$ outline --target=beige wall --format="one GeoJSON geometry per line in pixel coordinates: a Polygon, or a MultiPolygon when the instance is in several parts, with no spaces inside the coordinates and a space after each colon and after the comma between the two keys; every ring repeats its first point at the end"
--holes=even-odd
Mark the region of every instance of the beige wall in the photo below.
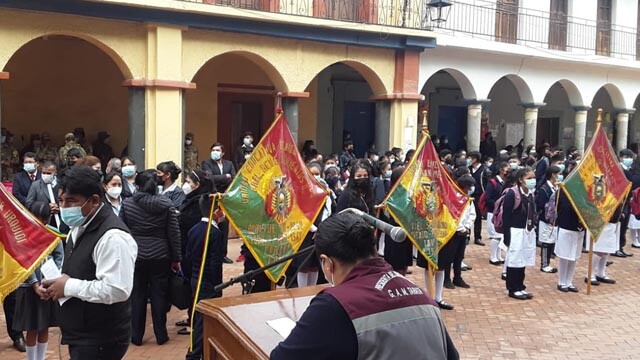
{"type": "Polygon", "coordinates": [[[5,68],[11,75],[11,79],[2,83],[2,125],[17,135],[15,143],[19,145],[21,135],[27,143],[31,133],[49,132],[54,143],[59,146],[63,144],[64,134],[72,131],[76,127],[84,127],[88,139],[93,142],[98,131],[107,130],[112,136],[112,146],[118,156],[126,144],[128,128],[128,90],[120,84],[125,79],[114,62],[98,48],[88,42],[73,38],[51,37],[47,40],[41,39],[35,40],[17,51],[5,68]]]}
{"type": "Polygon", "coordinates": [[[300,149],[305,140],[314,140],[317,144],[318,140],[316,134],[317,125],[318,103],[318,77],[314,78],[314,79],[306,90],[306,91],[310,93],[310,98],[300,98],[298,103],[299,107],[299,121],[298,142],[298,146],[300,149]]]}

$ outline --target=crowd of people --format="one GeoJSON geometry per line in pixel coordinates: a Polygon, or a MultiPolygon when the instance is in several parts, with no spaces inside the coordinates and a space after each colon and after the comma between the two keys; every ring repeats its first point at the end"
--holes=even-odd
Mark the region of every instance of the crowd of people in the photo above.
{"type": "MultiPolygon", "coordinates": [[[[105,131],[100,133],[94,146],[85,145],[82,128],[66,135],[66,145],[54,152],[47,135],[32,136],[31,147],[20,152],[21,172],[5,159],[10,134],[3,129],[3,177],[11,176],[14,196],[48,226],[68,235],[64,249],[57,249],[50,257],[66,276],[63,282],[43,278],[38,270],[15,292],[6,298],[4,305],[8,331],[17,349],[27,352],[27,359],[43,359],[47,344],[47,328],[61,326],[63,343],[70,345],[72,359],[87,358],[87,354],[100,354],[114,359],[125,353],[129,343],[142,346],[149,302],[155,338],[160,346],[168,341],[167,314],[170,308],[169,283],[173,273],[183,274],[195,289],[203,256],[207,259],[199,300],[223,296],[213,288],[222,282],[222,264],[234,262],[227,257],[229,222],[221,215],[208,223],[213,193],[224,193],[254,149],[253,133],[244,133],[242,145],[227,155],[224,144],[214,142],[206,159],[200,163],[191,132],[184,137],[184,171],[173,161],[160,162],[154,169],[139,169],[132,157],[114,157],[105,131]],[[89,310],[109,325],[97,329],[77,315],[89,310]],[[57,310],[52,301],[70,296],[69,304],[57,310]],[[206,228],[210,228],[208,254],[202,254],[206,228]],[[103,351],[112,345],[108,356],[103,351]]],[[[429,294],[440,309],[451,310],[455,307],[443,300],[443,289],[470,288],[461,273],[473,268],[464,263],[465,249],[470,242],[488,248],[487,261],[499,268],[510,297],[524,301],[533,297],[524,284],[526,267],[535,265],[536,245],[541,246],[540,271],[557,275],[557,289],[562,292],[579,292],[574,283],[576,262],[589,243],[584,228],[566,196],[557,187],[582,159],[576,148],[563,149],[545,144],[523,148],[522,143],[499,150],[488,132],[479,152],[452,151],[446,137],[431,136],[447,174],[472,201],[458,222],[455,234],[439,252],[434,294],[429,294]],[[484,218],[488,239],[481,238],[484,218]],[[495,226],[494,216],[501,218],[501,227],[495,226]],[[555,257],[558,267],[551,266],[555,257]]],[[[313,141],[306,141],[300,152],[310,172],[328,192],[327,201],[303,242],[302,249],[314,244],[318,230],[329,217],[351,207],[396,225],[382,203],[416,151],[397,148],[379,153],[372,145],[361,159],[355,155],[353,142],[345,140],[341,154],[320,155],[313,141]]],[[[634,247],[640,247],[640,222],[630,214],[628,203],[621,205],[594,248],[593,277],[584,279],[594,285],[616,283],[606,272],[609,254],[620,257],[633,256],[625,250],[627,228],[631,229],[634,247]]],[[[423,269],[428,282],[427,260],[407,241],[398,244],[380,233],[375,240],[377,254],[399,274],[407,275],[414,263],[423,269]]],[[[325,262],[319,257],[295,260],[287,272],[299,287],[337,281],[326,277],[325,262]]],[[[186,359],[199,359],[202,355],[202,318],[197,312],[194,319],[181,320],[179,335],[194,332],[195,344],[186,359]]],[[[640,162],[635,151],[625,149],[619,153],[621,165],[634,188],[640,187],[640,162]]],[[[244,245],[237,262],[244,262],[245,272],[260,267],[244,245]]],[[[273,286],[266,276],[259,275],[248,292],[269,291],[273,286]]]]}

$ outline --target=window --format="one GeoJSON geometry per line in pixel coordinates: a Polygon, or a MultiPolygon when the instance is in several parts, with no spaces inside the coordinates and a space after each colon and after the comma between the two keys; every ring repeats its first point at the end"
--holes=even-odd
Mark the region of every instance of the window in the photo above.
{"type": "Polygon", "coordinates": [[[557,50],[566,50],[567,42],[567,28],[568,20],[567,16],[568,12],[568,0],[551,0],[550,12],[549,37],[549,48],[557,50]]]}
{"type": "Polygon", "coordinates": [[[498,0],[496,7],[496,29],[495,33],[496,41],[511,43],[516,43],[517,39],[518,17],[518,9],[519,7],[518,0],[498,0]]]}
{"type": "Polygon", "coordinates": [[[610,56],[611,32],[612,10],[612,0],[598,0],[597,19],[596,49],[596,55],[610,56]]]}

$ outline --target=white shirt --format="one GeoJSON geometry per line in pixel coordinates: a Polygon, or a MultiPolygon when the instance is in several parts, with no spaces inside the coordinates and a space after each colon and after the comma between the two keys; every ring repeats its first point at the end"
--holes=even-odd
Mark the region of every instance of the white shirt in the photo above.
{"type": "MultiPolygon", "coordinates": [[[[98,241],[91,256],[96,266],[96,280],[83,280],[72,278],[68,279],[64,288],[64,297],[75,297],[81,300],[93,303],[110,304],[126,301],[130,296],[133,286],[133,277],[137,255],[137,244],[130,234],[118,229],[110,229],[98,241]]],[[[102,204],[92,218],[83,225],[72,228],[67,246],[73,246],[73,242],[80,237],[86,228],[93,220],[98,212],[102,209],[102,204]]]]}
{"type": "Polygon", "coordinates": [[[476,218],[476,214],[475,207],[472,200],[462,215],[458,224],[456,231],[459,232],[468,232],[473,226],[476,218]]]}

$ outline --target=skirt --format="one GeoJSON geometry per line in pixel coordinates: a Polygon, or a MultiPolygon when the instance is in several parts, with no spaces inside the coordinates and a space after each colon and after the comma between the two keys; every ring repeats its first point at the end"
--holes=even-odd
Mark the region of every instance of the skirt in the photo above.
{"type": "MultiPolygon", "coordinates": [[[[611,223],[607,223],[604,228],[598,240],[594,243],[594,247],[593,251],[603,253],[614,253],[619,250],[620,238],[620,223],[613,224],[611,223]]],[[[587,250],[590,250],[591,244],[590,238],[590,234],[587,232],[586,242],[586,246],[587,250]]]]}
{"type": "Polygon", "coordinates": [[[384,252],[384,259],[392,266],[395,271],[403,270],[412,265],[413,261],[412,255],[413,249],[413,243],[408,239],[401,243],[396,242],[388,238],[383,232],[380,238],[383,238],[385,243],[384,252]]]}
{"type": "Polygon", "coordinates": [[[539,238],[540,242],[548,244],[554,244],[556,241],[556,237],[557,227],[555,227],[551,224],[546,223],[542,221],[540,221],[538,226],[539,228],[539,238]]]}
{"type": "Polygon", "coordinates": [[[580,257],[582,250],[582,245],[584,240],[585,232],[583,231],[574,231],[558,228],[555,250],[555,255],[561,258],[572,261],[577,261],[580,257]]]}
{"type": "Polygon", "coordinates": [[[493,217],[493,213],[487,213],[487,222],[486,220],[487,228],[487,233],[489,238],[498,240],[503,238],[502,234],[496,232],[495,228],[492,222],[493,217]]]}
{"type": "Polygon", "coordinates": [[[57,314],[58,308],[54,301],[42,301],[36,294],[32,287],[20,287],[15,291],[16,303],[13,324],[13,329],[17,331],[42,331],[52,327],[58,327],[57,314]]]}
{"type": "Polygon", "coordinates": [[[636,230],[640,229],[640,220],[639,220],[632,214],[630,214],[628,228],[631,229],[636,230]]]}
{"type": "Polygon", "coordinates": [[[507,267],[516,268],[523,268],[527,266],[535,266],[536,246],[536,238],[535,231],[529,231],[519,228],[511,228],[510,233],[511,237],[510,244],[507,251],[506,264],[507,267]]]}

